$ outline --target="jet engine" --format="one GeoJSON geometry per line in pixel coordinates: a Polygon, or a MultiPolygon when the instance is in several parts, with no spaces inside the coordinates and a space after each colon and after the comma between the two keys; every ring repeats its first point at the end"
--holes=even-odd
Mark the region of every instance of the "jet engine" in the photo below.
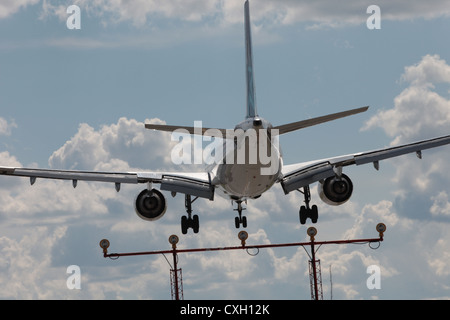
{"type": "Polygon", "coordinates": [[[349,177],[344,174],[342,174],[340,179],[335,177],[330,177],[320,181],[318,185],[318,192],[321,200],[330,205],[337,206],[343,204],[350,199],[353,191],[353,186],[352,182],[349,177]]]}
{"type": "Polygon", "coordinates": [[[167,207],[165,198],[163,194],[159,190],[155,189],[150,190],[145,189],[136,197],[135,204],[135,211],[139,217],[145,220],[152,221],[160,219],[164,214],[167,207]]]}

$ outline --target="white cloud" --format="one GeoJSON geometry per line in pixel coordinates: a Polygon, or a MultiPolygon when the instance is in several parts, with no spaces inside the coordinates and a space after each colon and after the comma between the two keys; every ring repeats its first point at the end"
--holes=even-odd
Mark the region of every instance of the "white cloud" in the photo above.
{"type": "Polygon", "coordinates": [[[410,1],[406,3],[398,1],[392,1],[382,0],[375,3],[369,0],[359,1],[350,1],[342,3],[337,3],[333,1],[317,1],[313,2],[307,1],[302,1],[291,0],[287,1],[283,1],[281,5],[285,8],[286,15],[283,21],[285,23],[294,23],[302,21],[310,22],[314,22],[316,26],[326,26],[333,27],[351,24],[358,24],[365,23],[370,14],[366,13],[367,8],[371,5],[375,4],[380,7],[381,15],[381,20],[395,20],[393,21],[421,18],[425,18],[430,19],[443,16],[448,16],[450,12],[446,2],[442,0],[434,1],[429,7],[419,0],[410,1]]]}
{"type": "MultiPolygon", "coordinates": [[[[215,23],[228,24],[243,23],[243,1],[237,0],[220,1],[216,0],[162,1],[158,0],[146,1],[142,0],[130,1],[122,1],[100,0],[93,1],[83,0],[74,0],[72,4],[77,4],[86,12],[99,17],[104,25],[125,21],[131,21],[135,26],[151,25],[154,18],[165,18],[191,22],[206,21],[215,21],[215,23]]],[[[267,0],[251,1],[252,20],[258,24],[262,23],[270,25],[291,24],[302,22],[313,23],[313,28],[326,26],[333,27],[364,23],[369,16],[365,11],[374,2],[369,0],[344,2],[326,1],[287,0],[283,1],[267,0]]],[[[436,0],[426,4],[419,0],[409,1],[408,3],[383,0],[376,3],[381,9],[381,18],[387,20],[402,20],[420,18],[430,19],[450,15],[450,10],[445,0],[436,0]]],[[[44,5],[44,15],[60,15],[61,5],[57,0],[45,0],[44,5]]]]}
{"type": "MultiPolygon", "coordinates": [[[[392,138],[391,145],[404,144],[449,134],[450,120],[450,100],[434,91],[435,86],[439,83],[450,86],[450,66],[437,55],[426,55],[415,65],[406,67],[401,79],[409,84],[394,100],[394,108],[379,112],[366,123],[364,130],[380,127],[392,138]]],[[[396,172],[392,180],[400,185],[396,204],[398,208],[402,207],[404,211],[418,212],[423,210],[422,217],[428,217],[431,205],[435,214],[437,209],[436,203],[432,204],[431,199],[438,199],[441,192],[447,189],[450,182],[450,167],[448,162],[449,146],[445,146],[424,151],[422,162],[413,156],[404,156],[393,162],[396,172]],[[428,208],[424,208],[424,203],[429,204],[428,208]],[[422,204],[417,208],[418,203],[422,204]]]]}
{"type": "Polygon", "coordinates": [[[412,66],[405,67],[405,72],[402,76],[402,80],[409,82],[412,86],[417,87],[429,87],[434,88],[434,84],[441,83],[450,83],[450,67],[444,59],[440,59],[439,55],[425,55],[420,62],[412,66]]]}
{"type": "MultiPolygon", "coordinates": [[[[115,171],[130,171],[130,167],[156,170],[162,167],[172,167],[170,152],[173,145],[170,138],[170,134],[165,132],[152,131],[144,129],[144,123],[132,119],[120,118],[117,124],[105,125],[97,131],[87,124],[81,124],[77,133],[60,148],[52,154],[49,160],[49,167],[63,169],[104,170],[107,168],[112,169],[113,164],[117,166],[115,171]]],[[[163,123],[160,119],[153,119],[146,122],[153,123],[163,123]]]]}
{"type": "Polygon", "coordinates": [[[448,251],[448,245],[450,241],[448,235],[443,235],[443,237],[436,242],[433,247],[433,254],[429,254],[429,267],[439,276],[446,277],[450,277],[450,270],[448,266],[450,265],[450,254],[448,251]]]}
{"type": "MultiPolygon", "coordinates": [[[[143,240],[135,234],[150,234],[153,243],[159,243],[159,247],[167,246],[166,235],[174,232],[166,229],[171,226],[172,218],[168,218],[165,225],[146,224],[134,214],[133,200],[138,191],[135,186],[123,186],[120,193],[116,192],[112,184],[80,183],[74,191],[70,182],[38,179],[32,188],[28,179],[3,176],[0,180],[0,218],[2,222],[0,244],[1,284],[0,297],[20,299],[68,299],[140,298],[170,298],[169,294],[160,294],[160,290],[149,291],[149,286],[167,288],[169,271],[163,258],[151,263],[150,270],[131,264],[132,269],[139,270],[137,274],[123,279],[123,274],[131,274],[126,270],[130,265],[115,267],[102,257],[98,242],[102,237],[111,236],[112,240],[124,237],[124,241],[118,242],[128,248],[137,248],[132,245],[143,240]],[[66,268],[72,264],[80,265],[82,276],[82,290],[69,290],[66,286],[66,268]],[[98,263],[106,263],[103,267],[97,268],[98,263]]],[[[170,151],[170,135],[146,130],[143,123],[123,118],[116,123],[96,130],[86,124],[80,125],[78,133],[48,159],[51,164],[72,167],[86,167],[99,170],[129,170],[131,165],[171,165],[161,153],[170,151]]],[[[21,163],[8,152],[0,152],[0,162],[2,166],[22,167],[21,163]]],[[[176,227],[179,231],[179,215],[177,221],[176,227]]]]}
{"type": "Polygon", "coordinates": [[[5,152],[0,152],[0,163],[2,163],[2,166],[9,166],[11,167],[20,166],[20,162],[13,156],[7,151],[3,151],[5,152]]]}
{"type": "MultiPolygon", "coordinates": [[[[80,183],[74,191],[70,183],[39,179],[34,187],[30,187],[28,180],[2,176],[0,183],[0,217],[2,221],[0,247],[4,257],[0,260],[4,290],[0,290],[0,297],[29,298],[114,298],[149,298],[166,299],[170,298],[169,267],[163,257],[152,258],[149,264],[137,259],[120,258],[119,263],[103,259],[97,243],[104,236],[111,240],[111,252],[144,251],[168,248],[167,235],[180,233],[179,219],[184,212],[182,196],[168,197],[169,208],[165,218],[155,223],[140,221],[133,212],[133,199],[138,191],[135,187],[124,188],[117,194],[112,185],[96,183],[80,183]],[[69,291],[64,284],[67,278],[66,269],[69,264],[80,264],[82,272],[82,290],[78,292],[69,291]],[[38,262],[35,252],[39,252],[44,258],[38,262]],[[35,268],[22,268],[27,263],[38,266],[35,268]]],[[[361,206],[355,201],[336,209],[324,209],[319,228],[318,241],[337,234],[338,238],[376,237],[375,224],[383,221],[388,227],[380,250],[373,251],[367,247],[343,246],[323,246],[318,255],[322,263],[322,274],[325,278],[328,265],[333,265],[334,297],[350,299],[384,297],[394,290],[388,286],[392,283],[403,288],[410,279],[426,284],[430,280],[448,284],[448,272],[444,269],[449,257],[425,250],[437,243],[442,250],[448,243],[447,237],[435,238],[444,233],[447,225],[431,220],[424,229],[420,220],[405,216],[394,201],[385,200],[378,203],[361,206]],[[382,271],[382,292],[373,292],[366,289],[367,265],[378,264],[382,271]],[[437,230],[436,237],[430,239],[428,235],[432,229],[437,230]],[[418,262],[411,267],[412,255],[418,262]],[[426,279],[423,275],[424,267],[429,272],[426,279]]],[[[287,251],[264,249],[254,258],[239,250],[231,252],[180,255],[180,264],[183,268],[185,298],[279,298],[273,294],[280,288],[294,298],[309,298],[309,286],[306,254],[302,248],[287,251]]],[[[54,168],[71,168],[93,170],[115,170],[175,168],[170,159],[170,134],[145,130],[143,123],[132,119],[122,118],[115,123],[96,129],[86,124],[81,124],[77,133],[52,154],[48,163],[54,168]]],[[[284,196],[276,187],[256,201],[249,201],[246,213],[249,223],[249,244],[285,242],[289,239],[305,240],[305,228],[298,225],[298,208],[303,199],[298,195],[284,196]]],[[[396,168],[399,186],[404,193],[413,191],[413,197],[422,193],[428,202],[428,218],[445,219],[448,215],[448,193],[441,187],[447,185],[450,177],[439,170],[446,166],[445,157],[438,156],[432,164],[427,163],[423,160],[405,161],[396,168]],[[414,182],[422,181],[424,186],[410,186],[414,182]],[[417,169],[418,162],[424,167],[417,169]]],[[[233,221],[234,215],[230,202],[218,197],[214,202],[200,199],[194,203],[194,214],[200,214],[200,234],[182,236],[178,247],[185,248],[239,245],[233,221]]],[[[8,152],[1,152],[0,165],[21,166],[20,162],[8,152]]],[[[412,73],[408,80],[412,89],[414,80],[423,77],[423,71],[413,78],[412,73]]],[[[433,290],[427,289],[421,297],[433,297],[433,290]]],[[[424,79],[436,80],[440,78],[432,73],[424,79]]],[[[424,90],[432,91],[433,86],[428,84],[424,90]]],[[[424,131],[431,125],[424,124],[424,131]]]]}
{"type": "MultiPolygon", "coordinates": [[[[444,287],[439,283],[447,283],[449,274],[446,268],[449,257],[445,252],[449,244],[447,233],[450,210],[448,191],[450,184],[449,145],[424,151],[422,160],[417,159],[414,155],[404,156],[391,162],[396,171],[391,180],[398,185],[393,202],[388,201],[372,207],[366,206],[374,216],[384,212],[387,226],[387,236],[389,241],[400,242],[409,237],[408,244],[403,248],[399,245],[395,245],[397,252],[401,253],[398,258],[406,260],[396,262],[384,260],[382,265],[396,265],[399,272],[407,271],[412,279],[419,279],[423,283],[433,283],[438,288],[444,287]],[[414,264],[406,263],[413,256],[414,264]]],[[[437,93],[437,84],[449,88],[450,82],[450,66],[437,55],[426,55],[417,64],[405,67],[405,71],[401,78],[402,83],[406,83],[407,87],[394,99],[394,107],[380,112],[368,121],[364,129],[381,128],[392,138],[391,146],[449,134],[450,120],[450,101],[445,94],[437,93]]],[[[392,283],[396,282],[399,277],[393,277],[392,283]]]]}
{"type": "Polygon", "coordinates": [[[17,12],[22,8],[29,6],[27,5],[32,5],[36,4],[41,1],[39,0],[2,0],[0,3],[0,19],[5,18],[16,13],[17,12]]]}
{"type": "MultiPolygon", "coordinates": [[[[406,286],[413,288],[430,282],[430,288],[434,286],[443,287],[438,283],[447,283],[449,274],[445,267],[448,263],[448,255],[443,253],[450,242],[446,234],[449,221],[449,207],[448,190],[450,183],[450,167],[448,163],[449,145],[438,148],[424,151],[422,160],[417,159],[414,155],[408,155],[397,158],[392,163],[395,173],[387,183],[394,182],[398,187],[394,194],[395,200],[383,200],[375,204],[364,205],[351,228],[344,233],[344,238],[359,238],[374,232],[375,223],[383,222],[388,226],[380,250],[383,255],[359,255],[363,264],[371,263],[381,266],[382,290],[393,290],[392,286],[406,286]]],[[[445,94],[438,93],[436,87],[440,85],[448,88],[450,81],[450,66],[437,55],[426,55],[416,64],[405,67],[405,71],[401,78],[402,83],[408,85],[394,100],[393,108],[379,112],[368,121],[364,129],[382,128],[392,139],[391,146],[449,134],[450,120],[450,102],[445,94]]],[[[358,256],[343,247],[331,253],[325,252],[325,259],[332,259],[333,273],[347,275],[356,267],[355,261],[350,263],[352,257],[358,256]]],[[[344,284],[335,287],[349,298],[356,298],[367,294],[354,279],[345,279],[344,284]]],[[[383,296],[383,291],[370,293],[374,297],[383,296]]],[[[434,296],[431,290],[428,297],[434,296]]],[[[409,297],[406,292],[403,297],[409,297]]]]}
{"type": "MultiPolygon", "coordinates": [[[[95,15],[102,19],[102,24],[105,25],[113,24],[124,21],[130,21],[136,26],[140,27],[147,23],[152,24],[152,18],[158,18],[179,19],[185,21],[196,22],[201,20],[205,17],[215,16],[219,10],[219,2],[206,0],[184,0],[168,1],[148,0],[122,1],[100,0],[93,1],[89,0],[75,0],[70,3],[77,5],[82,9],[82,13],[86,12],[91,15],[95,15]]],[[[67,16],[64,5],[60,4],[60,1],[45,0],[43,6],[43,12],[41,17],[44,18],[53,15],[57,16],[61,19],[65,19],[67,16]]]]}
{"type": "MultiPolygon", "coordinates": [[[[36,268],[6,268],[2,277],[5,290],[0,290],[0,297],[52,299],[64,297],[72,299],[81,298],[97,299],[112,298],[169,298],[168,266],[163,257],[153,261],[150,267],[142,267],[141,262],[124,262],[119,266],[101,257],[101,251],[97,244],[101,237],[109,237],[112,243],[111,250],[126,251],[153,250],[168,248],[167,236],[173,233],[180,234],[179,218],[184,212],[184,199],[178,195],[174,201],[168,196],[170,210],[164,220],[157,224],[141,221],[133,212],[132,203],[137,188],[124,188],[117,194],[112,186],[96,183],[79,183],[74,191],[70,182],[39,179],[32,188],[26,178],[2,177],[4,184],[0,185],[0,211],[4,236],[0,244],[0,250],[15,253],[4,257],[0,264],[7,266],[23,265],[26,259],[30,265],[34,265],[36,257],[31,251],[39,252],[45,257],[36,268]],[[69,264],[79,264],[82,271],[82,289],[79,293],[68,290],[65,285],[67,277],[65,270],[69,264]],[[101,269],[89,264],[95,257],[105,262],[101,269]],[[118,208],[111,206],[111,202],[118,204],[118,208]],[[58,237],[51,235],[57,231],[58,237]],[[47,247],[40,248],[41,243],[47,247]]],[[[78,132],[51,156],[49,162],[54,166],[83,168],[87,167],[102,170],[129,169],[132,163],[137,166],[144,164],[148,167],[172,165],[161,153],[165,152],[170,155],[170,135],[145,130],[143,123],[122,118],[116,124],[106,125],[97,130],[85,124],[80,125],[78,132]]],[[[185,297],[209,296],[214,292],[218,297],[231,298],[258,290],[265,298],[273,297],[269,289],[264,289],[268,283],[284,282],[286,274],[292,275],[298,268],[299,257],[287,259],[271,251],[269,255],[261,253],[255,258],[239,250],[225,253],[183,255],[185,288],[190,288],[185,297]],[[265,268],[258,267],[262,260],[265,268]],[[266,281],[267,271],[270,276],[266,281]]],[[[234,226],[232,207],[229,202],[219,198],[213,202],[196,200],[193,211],[201,217],[201,236],[189,234],[182,238],[181,247],[235,246],[239,244],[234,226]]],[[[275,199],[271,195],[249,205],[249,211],[255,208],[255,214],[249,213],[249,220],[255,228],[271,218],[268,213],[275,199]]],[[[252,243],[271,243],[265,231],[260,228],[255,231],[249,231],[252,243]]],[[[0,154],[1,165],[22,166],[18,160],[6,151],[0,154]]],[[[292,218],[297,222],[296,211],[292,218]]]]}
{"type": "MultiPolygon", "coordinates": [[[[77,133],[50,157],[49,163],[53,168],[66,169],[78,169],[102,171],[106,170],[126,172],[138,167],[150,169],[167,168],[173,167],[170,158],[170,134],[145,130],[144,123],[124,118],[120,118],[117,123],[96,130],[86,124],[81,124],[77,133]]],[[[71,219],[91,215],[105,214],[123,207],[133,212],[133,198],[137,192],[134,186],[127,187],[123,185],[121,193],[117,193],[112,184],[79,183],[75,191],[70,182],[57,180],[37,179],[36,184],[31,188],[28,178],[3,177],[0,183],[0,213],[12,220],[27,223],[31,216],[40,215],[41,223],[65,223],[71,219]]],[[[20,162],[8,152],[1,152],[0,157],[0,163],[4,166],[23,167],[20,162]]],[[[150,121],[160,123],[162,122],[155,119],[150,121]]]]}
{"type": "Polygon", "coordinates": [[[56,242],[64,235],[66,227],[58,227],[54,229],[50,229],[46,227],[36,227],[33,232],[28,234],[17,240],[10,238],[4,236],[0,238],[0,297],[10,299],[50,299],[54,297],[53,290],[55,291],[54,282],[47,280],[52,278],[52,273],[56,270],[51,265],[51,251],[56,242]]]}
{"type": "Polygon", "coordinates": [[[447,192],[446,191],[442,191],[436,196],[430,197],[433,202],[433,204],[430,210],[431,213],[436,216],[442,215],[447,217],[450,216],[450,204],[447,192]]]}
{"type": "MultiPolygon", "coordinates": [[[[181,43],[187,39],[195,40],[201,37],[223,37],[217,33],[230,32],[231,27],[243,24],[243,0],[196,0],[182,1],[142,0],[128,1],[106,0],[73,0],[69,1],[43,0],[41,10],[36,14],[42,21],[55,17],[62,22],[69,18],[66,10],[69,5],[76,4],[81,8],[82,21],[93,20],[105,29],[123,23],[130,23],[136,28],[150,31],[139,35],[124,33],[110,37],[107,33],[93,34],[91,28],[89,33],[82,36],[71,36],[67,35],[18,43],[8,42],[0,44],[5,48],[32,47],[45,45],[50,46],[85,49],[96,48],[112,48],[124,46],[136,46],[152,48],[181,43]],[[182,34],[178,31],[182,28],[186,30],[182,34]]],[[[373,5],[372,1],[366,1],[337,3],[333,1],[296,1],[260,0],[251,2],[252,23],[254,24],[253,32],[262,34],[254,40],[258,42],[272,42],[280,40],[280,35],[274,32],[274,28],[287,25],[304,24],[306,29],[334,28],[358,24],[364,24],[369,16],[366,12],[368,6],[373,5]]],[[[450,15],[450,10],[444,0],[437,0],[426,6],[419,0],[409,1],[408,4],[383,0],[376,4],[381,7],[381,20],[408,20],[422,18],[431,19],[450,15]]],[[[22,1],[10,2],[9,9],[5,11],[5,16],[9,16],[16,12],[27,3],[40,3],[39,0],[22,1]]]]}
{"type": "Polygon", "coordinates": [[[14,120],[13,120],[9,122],[8,121],[1,117],[0,118],[0,136],[3,135],[10,136],[13,128],[17,128],[17,125],[14,120]]]}
{"type": "Polygon", "coordinates": [[[430,138],[436,135],[447,135],[450,124],[450,100],[434,91],[435,85],[439,83],[450,84],[450,67],[446,62],[437,55],[425,55],[418,64],[406,67],[401,79],[410,84],[394,100],[394,108],[387,110],[381,111],[367,122],[363,129],[365,130],[377,127],[381,127],[388,135],[394,138],[391,145],[410,142],[414,139],[421,139],[430,138]]]}

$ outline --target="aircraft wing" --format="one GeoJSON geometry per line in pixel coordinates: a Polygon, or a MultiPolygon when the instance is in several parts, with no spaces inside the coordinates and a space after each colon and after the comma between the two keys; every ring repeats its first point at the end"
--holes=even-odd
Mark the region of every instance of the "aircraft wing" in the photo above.
{"type": "Polygon", "coordinates": [[[344,166],[355,165],[361,165],[369,163],[373,163],[375,169],[379,170],[379,161],[399,156],[410,153],[415,153],[420,160],[422,156],[422,150],[428,149],[450,144],[450,135],[399,146],[377,150],[346,155],[329,158],[283,166],[282,175],[279,180],[285,193],[285,194],[326,178],[336,175],[344,166]]]}
{"type": "Polygon", "coordinates": [[[176,172],[105,172],[85,171],[65,170],[43,169],[4,167],[0,167],[0,175],[29,177],[32,185],[35,183],[37,178],[55,179],[64,180],[71,180],[74,188],[77,186],[78,181],[88,181],[107,182],[114,183],[118,192],[122,183],[130,184],[147,183],[158,183],[161,185],[160,189],[169,191],[182,193],[205,198],[213,200],[214,192],[214,187],[209,173],[205,172],[182,173],[176,172]]]}

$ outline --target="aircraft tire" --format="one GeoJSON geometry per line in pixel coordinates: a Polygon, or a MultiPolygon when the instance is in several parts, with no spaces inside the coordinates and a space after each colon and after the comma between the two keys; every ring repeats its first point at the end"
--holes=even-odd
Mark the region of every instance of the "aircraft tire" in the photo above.
{"type": "Polygon", "coordinates": [[[242,219],[242,224],[243,228],[246,228],[247,226],[247,220],[246,216],[243,216],[242,219]]]}
{"type": "Polygon", "coordinates": [[[198,215],[194,215],[193,218],[192,225],[193,231],[195,234],[199,232],[199,219],[198,215]]]}
{"type": "Polygon", "coordinates": [[[307,215],[307,210],[305,206],[301,206],[300,209],[299,214],[300,222],[302,225],[306,223],[307,215]]]}
{"type": "Polygon", "coordinates": [[[313,224],[317,223],[318,217],[318,207],[315,205],[313,205],[311,209],[311,220],[313,224]]]}
{"type": "Polygon", "coordinates": [[[187,218],[186,216],[182,216],[181,219],[181,228],[182,234],[187,234],[188,227],[187,218]]]}

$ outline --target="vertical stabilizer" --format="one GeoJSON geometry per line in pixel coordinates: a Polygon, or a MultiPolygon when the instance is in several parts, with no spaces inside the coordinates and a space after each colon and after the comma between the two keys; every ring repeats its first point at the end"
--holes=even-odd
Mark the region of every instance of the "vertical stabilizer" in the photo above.
{"type": "Polygon", "coordinates": [[[246,68],[247,96],[246,105],[247,103],[246,117],[249,118],[257,116],[256,101],[255,89],[254,80],[253,63],[252,48],[251,34],[250,21],[249,2],[250,1],[246,0],[244,7],[245,11],[245,35],[246,57],[246,68]]]}

